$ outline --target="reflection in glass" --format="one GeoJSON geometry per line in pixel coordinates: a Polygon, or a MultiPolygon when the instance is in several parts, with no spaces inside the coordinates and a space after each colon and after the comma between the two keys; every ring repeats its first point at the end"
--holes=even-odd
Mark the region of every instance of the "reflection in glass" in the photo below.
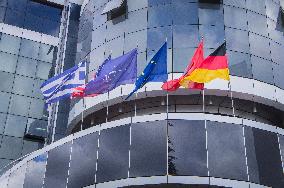
{"type": "Polygon", "coordinates": [[[208,158],[209,170],[210,176],[226,178],[240,180],[246,180],[247,182],[248,178],[246,170],[246,162],[244,142],[243,135],[243,130],[241,126],[236,125],[232,124],[215,122],[207,121],[208,141],[208,158]]]}
{"type": "Polygon", "coordinates": [[[167,154],[166,133],[166,121],[158,121],[156,122],[131,124],[131,136],[130,171],[130,177],[153,176],[162,175],[166,175],[167,154]]]}
{"type": "MultiPolygon", "coordinates": [[[[258,167],[260,184],[275,187],[284,187],[284,179],[281,159],[280,157],[280,153],[278,139],[276,134],[266,131],[254,128],[252,128],[254,141],[254,150],[258,167]]],[[[248,155],[248,159],[252,157],[251,155],[248,155]]],[[[250,170],[250,165],[249,168],[250,170]]]]}
{"type": "Polygon", "coordinates": [[[168,139],[169,149],[168,147],[169,155],[169,175],[185,175],[206,176],[208,175],[207,162],[206,142],[205,127],[205,121],[196,121],[176,120],[172,120],[168,122],[169,135],[168,139]]]}
{"type": "Polygon", "coordinates": [[[98,161],[97,180],[98,183],[115,180],[125,178],[127,178],[128,174],[129,158],[130,130],[129,132],[130,126],[128,125],[113,128],[101,131],[100,137],[99,139],[100,141],[98,161]]]}
{"type": "Polygon", "coordinates": [[[25,174],[27,165],[26,163],[24,164],[20,167],[11,173],[9,179],[8,188],[23,188],[24,181],[25,177],[25,174]]]}
{"type": "Polygon", "coordinates": [[[94,184],[95,180],[96,164],[97,155],[98,139],[98,133],[93,133],[91,134],[75,140],[74,141],[72,147],[72,152],[68,182],[68,188],[73,188],[84,187],[89,185],[94,184]]]}
{"type": "Polygon", "coordinates": [[[47,153],[45,153],[38,156],[27,163],[27,167],[26,176],[24,183],[24,188],[35,188],[42,187],[45,170],[46,163],[47,159],[47,153]]]}
{"type": "Polygon", "coordinates": [[[71,143],[70,142],[63,145],[53,149],[48,152],[48,157],[46,170],[43,188],[66,188],[67,179],[69,164],[71,143]]]}

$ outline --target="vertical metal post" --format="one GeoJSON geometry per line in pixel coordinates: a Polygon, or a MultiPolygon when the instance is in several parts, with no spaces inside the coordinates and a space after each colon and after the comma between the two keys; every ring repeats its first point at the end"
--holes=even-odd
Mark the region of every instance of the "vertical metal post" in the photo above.
{"type": "MultiPolygon", "coordinates": [[[[64,0],[64,6],[62,14],[62,22],[60,36],[59,38],[58,51],[55,69],[55,76],[59,74],[63,71],[64,59],[64,54],[67,38],[68,23],[69,11],[69,0],[64,0]]],[[[57,114],[59,105],[59,102],[51,104],[51,105],[49,109],[49,118],[47,130],[47,134],[46,145],[51,143],[55,141],[54,140],[56,125],[57,114]]]]}

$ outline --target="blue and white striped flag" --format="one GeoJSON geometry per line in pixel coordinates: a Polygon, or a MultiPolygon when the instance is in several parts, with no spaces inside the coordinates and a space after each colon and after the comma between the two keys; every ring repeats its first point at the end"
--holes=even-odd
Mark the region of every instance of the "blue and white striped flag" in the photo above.
{"type": "Polygon", "coordinates": [[[71,96],[75,88],[85,84],[86,70],[86,62],[80,62],[80,63],[72,68],[71,68],[56,76],[51,78],[43,83],[40,89],[42,91],[46,104],[54,103],[64,98],[72,97],[71,96]]]}

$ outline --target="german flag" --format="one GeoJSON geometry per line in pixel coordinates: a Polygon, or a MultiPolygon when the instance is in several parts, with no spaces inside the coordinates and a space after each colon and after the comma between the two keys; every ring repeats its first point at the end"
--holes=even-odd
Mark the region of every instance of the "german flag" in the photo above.
{"type": "Polygon", "coordinates": [[[207,83],[213,80],[218,78],[226,80],[230,80],[229,76],[228,61],[226,54],[226,44],[225,42],[220,46],[211,54],[200,64],[194,67],[192,67],[193,71],[181,80],[180,83],[182,86],[187,85],[190,81],[192,82],[203,83],[207,83]]]}

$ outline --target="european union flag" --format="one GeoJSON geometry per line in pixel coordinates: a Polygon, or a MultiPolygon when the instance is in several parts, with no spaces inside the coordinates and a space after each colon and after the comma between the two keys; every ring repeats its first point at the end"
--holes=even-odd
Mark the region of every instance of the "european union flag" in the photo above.
{"type": "Polygon", "coordinates": [[[88,83],[87,83],[84,91],[84,95],[102,94],[112,90],[117,87],[124,84],[131,84],[135,82],[137,75],[137,49],[134,49],[126,54],[117,58],[113,59],[108,58],[104,62],[100,67],[100,69],[97,74],[95,78],[88,83]]]}
{"type": "Polygon", "coordinates": [[[163,82],[167,81],[168,77],[167,70],[167,43],[165,42],[164,44],[154,56],[148,64],[140,76],[137,80],[135,84],[135,88],[128,96],[125,100],[126,100],[135,92],[142,87],[148,82],[163,82]]]}

